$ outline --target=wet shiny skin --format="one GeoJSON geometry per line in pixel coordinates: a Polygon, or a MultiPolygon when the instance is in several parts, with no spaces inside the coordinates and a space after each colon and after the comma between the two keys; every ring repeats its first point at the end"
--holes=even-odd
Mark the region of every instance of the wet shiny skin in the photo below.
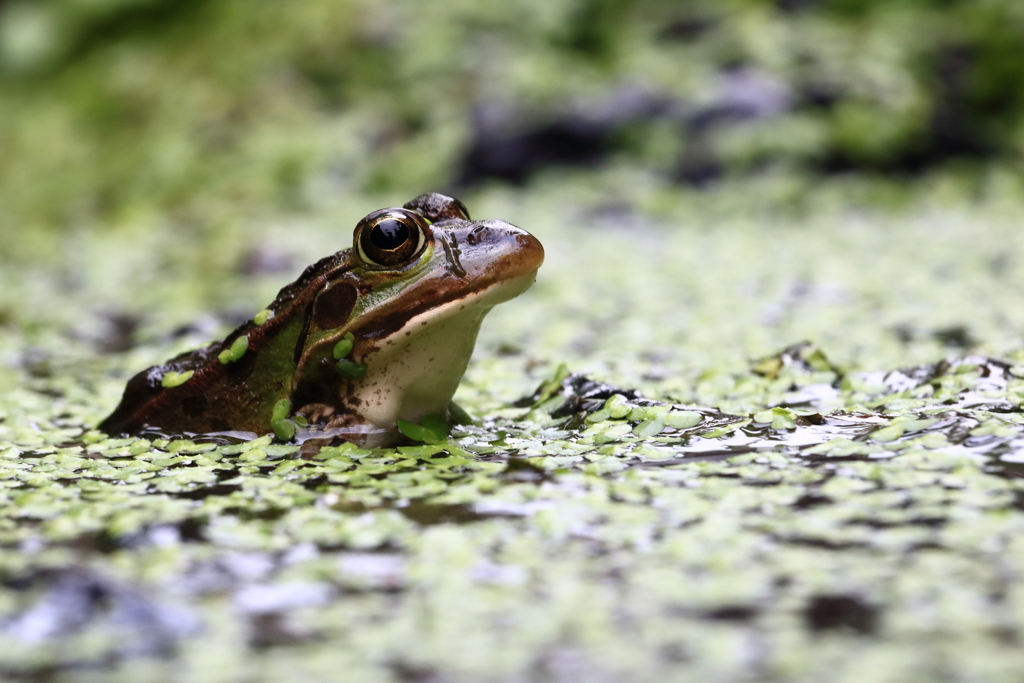
{"type": "Polygon", "coordinates": [[[420,196],[402,208],[372,212],[355,229],[352,248],[340,251],[309,267],[298,280],[282,289],[262,326],[249,320],[222,341],[141,372],[129,382],[120,406],[98,427],[107,433],[224,434],[246,436],[270,433],[276,405],[287,399],[287,418],[299,425],[297,438],[336,437],[369,446],[393,445],[404,439],[395,425],[399,419],[417,422],[427,415],[445,414],[469,360],[481,322],[491,308],[524,292],[532,283],[545,255],[539,241],[527,232],[500,220],[471,221],[462,203],[440,194],[420,196]],[[221,354],[244,335],[249,345],[240,358],[223,362],[221,354]],[[394,235],[396,219],[409,229],[398,238],[382,240],[378,224],[394,235]],[[164,378],[170,373],[193,373],[179,386],[167,386],[164,378]],[[351,351],[339,361],[334,348],[351,334],[351,351]],[[348,374],[339,372],[338,364],[347,364],[348,374]]]}

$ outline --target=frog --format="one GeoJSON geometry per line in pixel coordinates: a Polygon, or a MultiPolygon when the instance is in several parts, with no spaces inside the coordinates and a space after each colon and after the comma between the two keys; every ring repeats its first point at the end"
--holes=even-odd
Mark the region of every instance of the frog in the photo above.
{"type": "Polygon", "coordinates": [[[360,447],[390,447],[408,440],[399,423],[415,424],[428,419],[450,423],[451,400],[466,370],[484,317],[497,305],[523,294],[534,282],[545,255],[540,241],[527,231],[497,219],[473,220],[463,202],[442,193],[427,193],[400,206],[372,211],[355,225],[351,246],[312,263],[295,281],[283,287],[272,303],[219,341],[139,372],[128,381],[118,407],[96,427],[109,435],[203,435],[252,439],[269,433],[286,442],[315,438],[350,442],[360,447]]]}

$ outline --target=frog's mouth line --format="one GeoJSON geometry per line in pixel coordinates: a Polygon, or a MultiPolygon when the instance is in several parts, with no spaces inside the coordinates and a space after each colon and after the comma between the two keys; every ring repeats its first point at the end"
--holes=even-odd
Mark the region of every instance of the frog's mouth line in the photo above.
{"type": "Polygon", "coordinates": [[[406,310],[379,314],[353,330],[355,337],[375,341],[388,338],[399,333],[402,329],[419,323],[425,325],[428,318],[434,320],[451,315],[468,308],[476,309],[482,306],[487,310],[526,291],[536,278],[536,269],[519,275],[490,282],[484,282],[461,291],[459,296],[448,299],[439,293],[433,292],[425,292],[425,297],[406,310]]]}
{"type": "Polygon", "coordinates": [[[532,268],[519,274],[502,277],[498,274],[488,277],[481,277],[453,293],[444,280],[435,280],[422,290],[411,305],[403,310],[386,312],[382,310],[369,316],[358,327],[352,330],[357,338],[375,341],[391,337],[419,319],[422,323],[426,318],[440,319],[429,314],[440,314],[443,310],[449,315],[455,312],[454,306],[462,306],[457,310],[484,307],[488,310],[498,304],[511,299],[526,291],[535,280],[538,268],[532,268]]]}

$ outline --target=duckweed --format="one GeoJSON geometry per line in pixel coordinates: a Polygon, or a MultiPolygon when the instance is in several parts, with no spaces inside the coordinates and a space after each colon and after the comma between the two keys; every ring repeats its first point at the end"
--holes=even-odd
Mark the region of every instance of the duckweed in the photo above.
{"type": "Polygon", "coordinates": [[[354,334],[348,331],[344,336],[333,348],[333,355],[335,359],[339,360],[347,358],[353,349],[354,341],[354,334]]]}
{"type": "Polygon", "coordinates": [[[402,434],[415,441],[419,441],[428,444],[438,444],[445,440],[450,432],[450,428],[442,415],[426,415],[419,424],[404,420],[398,420],[398,427],[402,434]]]}
{"type": "Polygon", "coordinates": [[[249,345],[249,338],[243,335],[234,340],[230,347],[220,352],[218,359],[221,364],[226,364],[240,360],[244,355],[249,345]]]}
{"type": "Polygon", "coordinates": [[[183,385],[191,379],[194,374],[194,370],[190,370],[183,372],[173,371],[169,371],[164,374],[161,380],[161,385],[165,388],[172,388],[183,385]]]}
{"type": "Polygon", "coordinates": [[[289,399],[281,399],[275,403],[270,423],[270,427],[278,439],[284,441],[288,441],[295,437],[296,430],[296,425],[288,418],[291,408],[289,399]]]}
{"type": "MultiPolygon", "coordinates": [[[[337,360],[335,367],[337,372],[346,379],[359,381],[365,377],[367,369],[367,365],[358,363],[345,359],[337,360]]],[[[343,345],[344,341],[338,343],[343,345]]]]}
{"type": "MultiPolygon", "coordinates": [[[[152,434],[115,440],[92,429],[117,402],[128,376],[212,335],[205,329],[174,337],[179,322],[155,313],[129,352],[107,355],[53,323],[0,329],[0,678],[49,679],[330,680],[343,671],[354,680],[887,680],[1016,682],[1024,662],[1012,634],[1023,629],[1019,570],[1024,554],[1023,469],[1024,428],[1018,308],[990,305],[996,293],[1022,287],[1016,268],[995,269],[999,254],[1024,252],[1016,214],[989,213],[983,232],[946,203],[899,216],[900,230],[920,222],[923,238],[906,247],[888,220],[856,210],[807,223],[761,225],[762,207],[708,209],[709,196],[652,192],[645,200],[660,227],[611,224],[577,233],[563,193],[535,186],[523,194],[484,191],[471,205],[479,215],[505,217],[537,230],[552,257],[532,291],[490,313],[458,400],[477,417],[446,428],[424,419],[409,429],[410,443],[389,450],[309,439],[283,402],[259,439],[152,434]],[[931,333],[953,323],[945,317],[967,319],[985,345],[975,353],[937,343],[931,333]],[[616,269],[633,243],[665,245],[635,255],[645,268],[616,269]],[[897,306],[896,301],[942,301],[933,311],[897,306]],[[688,230],[679,238],[667,232],[667,218],[688,230]]],[[[335,215],[310,209],[310,246],[336,242],[335,215]]],[[[612,180],[601,192],[575,188],[595,222],[604,220],[612,180]]],[[[79,326],[87,305],[70,293],[68,316],[79,326]]],[[[172,310],[190,305],[174,288],[159,290],[172,310]]],[[[256,292],[237,309],[252,310],[276,291],[256,292]]],[[[202,303],[181,324],[200,321],[213,304],[202,303]]],[[[59,296],[47,315],[64,315],[59,296]]]]}

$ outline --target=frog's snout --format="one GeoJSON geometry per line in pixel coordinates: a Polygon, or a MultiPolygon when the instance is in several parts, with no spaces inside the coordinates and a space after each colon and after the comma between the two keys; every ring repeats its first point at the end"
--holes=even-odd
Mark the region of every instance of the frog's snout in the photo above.
{"type": "Polygon", "coordinates": [[[480,269],[478,275],[493,279],[507,279],[535,272],[544,262],[544,250],[539,240],[527,231],[504,221],[496,220],[477,221],[471,228],[466,230],[461,240],[465,245],[464,260],[470,260],[480,269]]]}
{"type": "Polygon", "coordinates": [[[521,256],[524,266],[530,270],[537,270],[543,264],[544,258],[544,248],[540,241],[530,233],[519,228],[514,228],[517,232],[515,238],[518,245],[518,252],[521,256]]]}
{"type": "Polygon", "coordinates": [[[507,258],[510,276],[532,273],[539,269],[544,260],[544,249],[539,240],[527,231],[510,224],[505,223],[502,228],[505,232],[502,240],[507,244],[508,252],[507,258]]]}

